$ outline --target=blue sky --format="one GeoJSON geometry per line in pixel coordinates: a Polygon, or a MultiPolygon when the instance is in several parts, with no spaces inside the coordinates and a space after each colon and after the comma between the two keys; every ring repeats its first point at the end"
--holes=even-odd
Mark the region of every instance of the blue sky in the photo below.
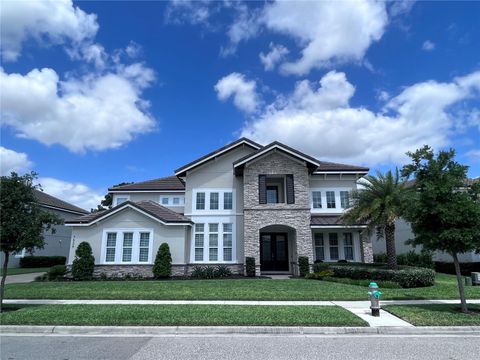
{"type": "Polygon", "coordinates": [[[436,150],[455,147],[459,161],[470,166],[469,177],[480,176],[480,30],[478,26],[479,2],[297,2],[160,2],[60,1],[16,2],[5,0],[2,5],[1,138],[2,172],[36,170],[45,191],[86,208],[94,207],[109,186],[125,181],[140,181],[172,174],[174,169],[243,135],[265,144],[276,139],[304,151],[322,160],[367,165],[373,170],[383,171],[406,163],[405,152],[429,143],[436,150]]]}

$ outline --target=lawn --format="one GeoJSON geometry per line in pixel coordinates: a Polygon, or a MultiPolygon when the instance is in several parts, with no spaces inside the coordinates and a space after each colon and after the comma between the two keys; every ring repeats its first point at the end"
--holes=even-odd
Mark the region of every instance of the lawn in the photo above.
{"type": "MultiPolygon", "coordinates": [[[[5,297],[11,299],[139,299],[178,300],[367,300],[367,287],[325,281],[298,279],[280,280],[258,279],[236,279],[234,280],[176,280],[154,281],[102,281],[80,282],[38,282],[23,284],[10,284],[6,286],[5,297]]],[[[382,293],[382,299],[458,299],[458,293],[455,276],[442,274],[437,274],[436,285],[431,287],[411,289],[382,289],[379,282],[382,293]]],[[[480,299],[480,287],[471,287],[466,287],[467,298],[480,299]]]]}
{"type": "Polygon", "coordinates": [[[393,305],[383,306],[382,308],[416,326],[480,326],[480,305],[469,305],[470,314],[461,314],[459,305],[434,304],[435,305],[401,305],[403,306],[393,305]]]}
{"type": "MultiPolygon", "coordinates": [[[[46,272],[51,268],[49,267],[45,267],[41,268],[8,268],[7,271],[7,275],[14,275],[31,273],[42,272],[46,272]]],[[[0,276],[3,275],[3,269],[1,269],[0,272],[0,276]]]]}
{"type": "Polygon", "coordinates": [[[261,306],[191,305],[44,305],[40,306],[30,306],[0,314],[1,324],[32,325],[76,325],[109,326],[367,326],[364,321],[348,311],[336,306],[261,306]]]}

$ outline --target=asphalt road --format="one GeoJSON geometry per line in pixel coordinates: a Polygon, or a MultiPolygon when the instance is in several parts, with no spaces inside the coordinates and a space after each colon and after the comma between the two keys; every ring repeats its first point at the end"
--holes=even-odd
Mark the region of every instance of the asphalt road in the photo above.
{"type": "Polygon", "coordinates": [[[223,360],[236,359],[273,359],[277,360],[288,359],[339,359],[343,360],[356,359],[382,360],[389,359],[460,359],[464,360],[480,358],[480,336],[409,336],[349,335],[327,336],[268,336],[264,335],[200,336],[124,337],[36,335],[38,336],[1,336],[0,341],[1,359],[41,360],[108,359],[116,360],[137,359],[147,360],[152,359],[219,359],[223,360]]]}

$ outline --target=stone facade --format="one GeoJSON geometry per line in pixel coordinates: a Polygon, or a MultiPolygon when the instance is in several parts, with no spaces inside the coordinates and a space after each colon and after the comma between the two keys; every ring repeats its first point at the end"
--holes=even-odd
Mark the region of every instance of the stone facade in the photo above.
{"type": "MultiPolygon", "coordinates": [[[[279,152],[273,152],[245,166],[244,173],[244,241],[245,257],[251,257],[255,258],[257,276],[260,275],[260,232],[262,228],[274,225],[282,225],[295,230],[295,239],[289,239],[289,242],[295,241],[296,247],[296,255],[293,263],[296,264],[297,256],[306,256],[313,263],[313,249],[310,225],[309,180],[308,170],[305,164],[279,152]],[[258,176],[263,174],[268,175],[278,175],[293,174],[295,200],[294,204],[281,203],[271,204],[259,204],[259,197],[258,176]]],[[[291,269],[295,274],[297,269],[291,269]]]]}
{"type": "Polygon", "coordinates": [[[362,254],[362,258],[363,262],[368,263],[373,263],[373,248],[372,239],[369,235],[367,230],[360,232],[360,243],[362,254]]]}

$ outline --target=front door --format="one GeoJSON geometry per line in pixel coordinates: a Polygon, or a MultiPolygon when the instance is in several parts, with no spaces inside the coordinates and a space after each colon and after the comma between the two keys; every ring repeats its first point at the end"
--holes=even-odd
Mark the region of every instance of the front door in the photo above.
{"type": "Polygon", "coordinates": [[[262,233],[260,236],[260,249],[261,271],[289,271],[288,256],[288,239],[286,233],[262,233]]]}

